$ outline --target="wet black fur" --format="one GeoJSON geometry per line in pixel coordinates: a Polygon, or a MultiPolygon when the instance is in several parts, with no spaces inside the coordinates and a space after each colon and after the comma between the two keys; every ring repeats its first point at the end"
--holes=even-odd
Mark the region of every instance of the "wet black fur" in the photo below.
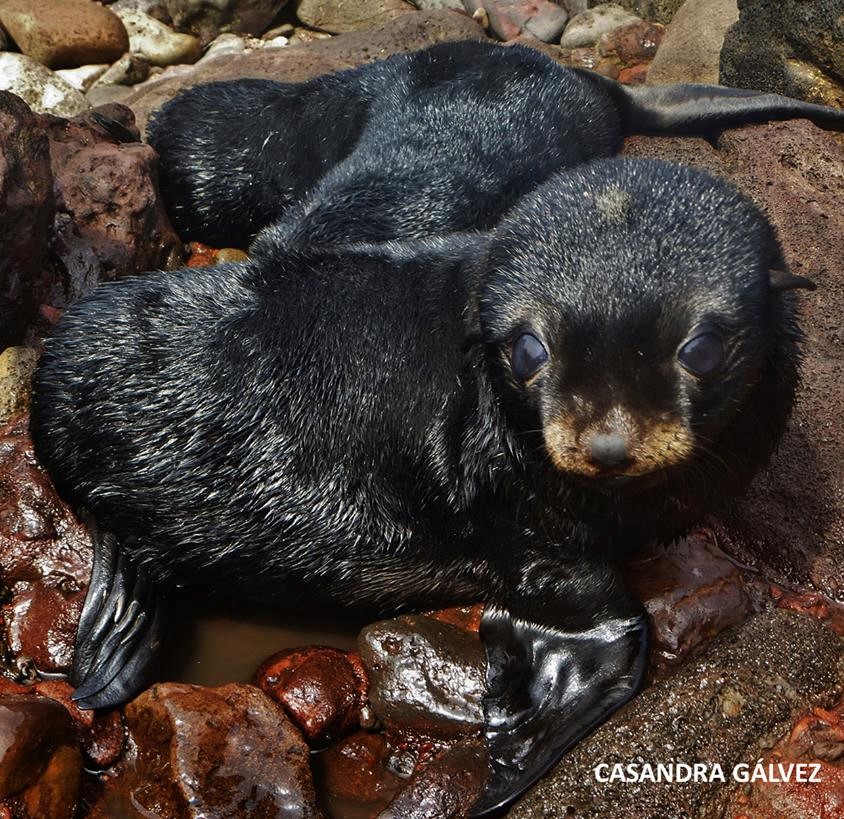
{"type": "Polygon", "coordinates": [[[445,43],[296,85],[253,79],[214,83],[189,89],[164,105],[149,126],[149,139],[161,156],[161,184],[174,224],[184,239],[245,248],[260,229],[280,218],[303,241],[386,240],[492,227],[511,205],[555,171],[618,152],[624,134],[648,132],[699,133],[750,122],[804,116],[831,127],[844,127],[844,112],[769,94],[709,86],[626,87],[591,72],[562,67],[535,49],[475,42],[445,43]]]}

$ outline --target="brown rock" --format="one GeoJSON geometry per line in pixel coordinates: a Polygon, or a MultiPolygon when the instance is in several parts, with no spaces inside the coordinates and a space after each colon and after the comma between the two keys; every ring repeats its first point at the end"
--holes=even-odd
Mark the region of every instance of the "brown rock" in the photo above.
{"type": "Polygon", "coordinates": [[[249,685],[233,684],[214,689],[173,683],[156,685],[126,706],[125,721],[136,750],[134,759],[127,759],[108,784],[99,809],[100,816],[115,816],[118,805],[134,805],[136,812],[173,819],[198,819],[202,817],[249,819],[308,817],[322,816],[316,804],[309,766],[308,747],[281,711],[263,692],[249,685]],[[111,813],[103,811],[103,804],[111,805],[111,813]]]}
{"type": "Polygon", "coordinates": [[[411,12],[416,12],[416,8],[404,0],[300,0],[296,5],[296,13],[299,20],[307,26],[334,34],[366,30],[411,12]]]}
{"type": "MultiPolygon", "coordinates": [[[[168,19],[178,31],[188,32],[198,36],[204,45],[212,41],[222,30],[260,35],[267,29],[287,0],[215,0],[211,2],[204,0],[161,0],[166,9],[168,19]]],[[[150,13],[147,9],[141,9],[150,13]]]]}
{"type": "Polygon", "coordinates": [[[603,57],[611,57],[616,59],[621,67],[633,66],[652,60],[662,39],[664,27],[643,21],[634,21],[603,35],[598,42],[598,53],[603,57]]]}
{"type": "Polygon", "coordinates": [[[0,22],[24,54],[51,68],[69,68],[88,64],[113,62],[128,50],[128,39],[125,29],[116,15],[107,8],[90,0],[1,0],[0,5],[0,22]]]}
{"type": "Polygon", "coordinates": [[[282,706],[310,743],[323,744],[358,725],[359,713],[366,704],[368,681],[359,657],[337,649],[318,646],[311,646],[301,649],[290,649],[277,653],[265,661],[255,674],[255,684],[282,706]]]}
{"type": "Polygon", "coordinates": [[[481,793],[489,777],[488,756],[483,742],[479,740],[468,740],[452,746],[431,761],[414,776],[408,784],[379,815],[378,819],[440,819],[444,817],[465,817],[481,793]]]}
{"type": "Polygon", "coordinates": [[[387,768],[390,753],[385,735],[359,731],[344,738],[323,752],[315,756],[315,763],[321,784],[321,797],[332,816],[353,815],[358,812],[374,815],[383,810],[400,789],[406,785],[406,781],[387,768]]]}
{"type": "Polygon", "coordinates": [[[48,699],[23,695],[8,695],[0,697],[0,736],[4,737],[0,749],[0,799],[13,798],[13,814],[24,819],[71,819],[75,815],[81,779],[81,758],[70,717],[60,705],[48,699]]]}
{"type": "Polygon", "coordinates": [[[28,433],[26,416],[21,416],[0,430],[0,576],[4,590],[2,640],[11,655],[6,661],[11,673],[24,677],[31,676],[34,668],[50,672],[67,671],[71,663],[77,625],[85,595],[92,557],[92,547],[88,534],[57,495],[47,475],[36,463],[28,433]]]}
{"type": "Polygon", "coordinates": [[[728,815],[726,809],[738,785],[709,782],[598,782],[595,775],[596,765],[607,765],[651,762],[720,763],[727,778],[738,762],[754,763],[771,744],[771,737],[781,736],[805,708],[835,704],[844,681],[844,641],[814,619],[786,612],[767,612],[720,636],[697,660],[690,662],[665,681],[641,693],[626,708],[568,754],[560,765],[507,815],[516,819],[570,817],[597,819],[625,817],[644,819],[684,816],[693,819],[728,815]]]}
{"type": "Polygon", "coordinates": [[[151,113],[183,89],[201,83],[246,77],[262,77],[288,82],[304,81],[319,75],[360,65],[398,53],[413,51],[438,42],[470,39],[474,40],[485,39],[484,31],[469,17],[447,10],[402,15],[385,24],[366,31],[344,34],[328,39],[280,49],[262,49],[246,54],[225,54],[187,71],[176,74],[165,72],[160,77],[141,85],[127,103],[134,111],[139,124],[143,130],[151,113]]]}
{"type": "Polygon", "coordinates": [[[31,381],[35,368],[38,356],[35,350],[25,347],[9,347],[0,354],[0,424],[6,424],[13,416],[28,411],[31,389],[31,381]]]}
{"type": "Polygon", "coordinates": [[[23,341],[26,328],[38,310],[37,285],[46,263],[48,231],[53,218],[54,208],[48,139],[39,126],[40,119],[17,97],[7,92],[0,92],[0,245],[3,249],[0,259],[0,349],[23,341]]]}
{"type": "Polygon", "coordinates": [[[744,621],[753,613],[753,601],[743,573],[719,548],[715,536],[709,529],[702,528],[667,546],[652,545],[643,553],[637,554],[627,565],[626,574],[636,595],[642,600],[652,620],[651,639],[652,661],[658,666],[677,665],[723,631],[744,621]]]}

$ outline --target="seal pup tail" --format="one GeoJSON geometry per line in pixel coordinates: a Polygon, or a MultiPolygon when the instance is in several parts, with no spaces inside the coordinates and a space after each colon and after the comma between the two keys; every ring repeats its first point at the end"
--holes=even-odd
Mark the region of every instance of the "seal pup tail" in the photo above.
{"type": "Polygon", "coordinates": [[[572,69],[601,86],[612,96],[620,115],[623,134],[697,134],[750,124],[799,118],[806,118],[823,128],[844,131],[844,110],[806,102],[777,94],[736,88],[702,84],[685,84],[628,86],[584,69],[572,69]]]}
{"type": "Polygon", "coordinates": [[[101,532],[87,520],[94,542],[94,560],[90,582],[77,633],[71,680],[76,689],[71,697],[81,709],[95,709],[111,707],[125,702],[143,690],[156,664],[161,644],[163,618],[161,605],[156,592],[141,569],[134,565],[117,543],[113,535],[101,532]]]}

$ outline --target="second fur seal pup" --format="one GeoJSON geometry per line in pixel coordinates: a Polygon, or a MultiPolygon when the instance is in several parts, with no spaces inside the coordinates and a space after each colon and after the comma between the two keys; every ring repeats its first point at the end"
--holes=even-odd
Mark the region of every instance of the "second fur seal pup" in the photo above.
{"type": "Polygon", "coordinates": [[[175,226],[184,239],[245,248],[261,228],[280,219],[304,241],[383,240],[428,236],[453,231],[490,228],[520,198],[555,171],[619,152],[624,135],[635,133],[709,133],[729,126],[803,116],[827,127],[844,128],[844,112],[772,94],[701,85],[627,87],[592,72],[562,67],[536,49],[469,41],[443,44],[296,84],[250,79],[214,83],[189,89],[164,105],[149,125],[149,140],[160,154],[162,191],[175,226]]]}
{"type": "Polygon", "coordinates": [[[390,610],[485,600],[481,632],[487,655],[486,735],[494,775],[474,809],[477,815],[515,799],[568,748],[634,693],[645,668],[646,621],[640,605],[623,586],[612,558],[648,537],[676,537],[703,515],[733,501],[774,448],[791,409],[797,376],[799,333],[791,289],[809,284],[787,273],[774,231],[757,208],[728,185],[696,170],[646,160],[610,159],[554,176],[522,201],[493,232],[383,245],[290,247],[282,227],[268,229],[246,262],[110,282],[68,308],[47,346],[36,376],[32,425],[37,451],[63,494],[118,538],[116,552],[101,537],[75,661],[79,700],[87,708],[121,701],[138,689],[161,628],[156,613],[157,591],[182,583],[278,605],[318,600],[390,610]]]}

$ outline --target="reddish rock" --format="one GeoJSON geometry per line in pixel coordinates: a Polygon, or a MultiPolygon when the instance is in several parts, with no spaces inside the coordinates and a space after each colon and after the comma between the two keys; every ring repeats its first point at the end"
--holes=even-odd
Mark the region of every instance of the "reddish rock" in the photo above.
{"type": "Polygon", "coordinates": [[[232,248],[228,248],[216,249],[199,242],[190,242],[188,246],[190,254],[186,262],[186,267],[205,267],[227,262],[237,262],[246,260],[248,256],[243,250],[232,248]]]}
{"type": "Polygon", "coordinates": [[[0,245],[3,249],[0,259],[0,350],[23,340],[26,327],[38,309],[37,285],[46,261],[49,226],[53,220],[54,207],[48,138],[39,125],[40,120],[21,99],[7,92],[0,92],[0,245]]]}
{"type": "Polygon", "coordinates": [[[14,694],[0,697],[0,795],[13,815],[22,819],[71,819],[75,815],[81,779],[81,755],[76,744],[75,732],[67,712],[59,704],[47,699],[14,694]]]}
{"type": "Polygon", "coordinates": [[[503,40],[508,41],[513,40],[524,34],[534,37],[544,42],[558,42],[568,19],[568,14],[562,6],[550,0],[467,0],[464,4],[469,13],[481,12],[485,14],[490,29],[503,40]]]}
{"type": "Polygon", "coordinates": [[[744,621],[753,612],[754,603],[743,572],[721,550],[712,531],[706,528],[699,529],[667,546],[651,546],[628,562],[626,572],[634,591],[643,602],[652,620],[651,638],[652,662],[658,666],[676,666],[723,631],[744,621]]]}
{"type": "Polygon", "coordinates": [[[480,623],[484,608],[484,604],[477,604],[472,606],[467,606],[455,607],[426,613],[426,616],[432,619],[452,625],[470,632],[478,633],[480,627],[480,623]]]}
{"type": "Polygon", "coordinates": [[[637,85],[644,84],[647,79],[649,71],[649,64],[643,63],[632,67],[623,69],[619,71],[618,78],[619,82],[632,85],[637,85]]]}
{"type": "Polygon", "coordinates": [[[277,653],[265,661],[255,674],[255,684],[282,706],[310,743],[321,745],[358,725],[360,711],[366,704],[368,681],[365,671],[358,656],[333,648],[316,646],[300,649],[290,649],[277,653]]]}
{"type": "Polygon", "coordinates": [[[407,785],[379,815],[378,819],[440,819],[444,817],[465,817],[483,789],[489,777],[488,756],[483,741],[471,740],[454,745],[439,755],[413,776],[407,785]]]}
{"type": "Polygon", "coordinates": [[[2,640],[11,655],[7,660],[11,673],[30,678],[36,669],[49,672],[67,671],[71,665],[76,629],[85,595],[92,557],[92,545],[87,532],[57,495],[47,475],[35,461],[25,416],[21,416],[0,429],[0,575],[6,596],[2,606],[2,640]]]}
{"type": "Polygon", "coordinates": [[[653,59],[661,41],[665,28],[660,25],[637,20],[605,34],[600,39],[597,47],[600,56],[616,58],[621,66],[631,66],[649,62],[653,59]]]}
{"type": "Polygon", "coordinates": [[[0,5],[0,22],[14,40],[21,52],[50,68],[68,68],[97,63],[110,63],[116,60],[130,48],[125,29],[115,14],[107,8],[90,0],[1,0],[0,5]]]}
{"type": "Polygon", "coordinates": [[[197,819],[204,817],[248,819],[318,817],[322,815],[316,805],[306,744],[278,706],[256,687],[234,684],[213,689],[167,682],[151,688],[125,707],[125,719],[134,753],[127,756],[110,777],[90,816],[100,818],[141,814],[177,819],[197,819]]]}
{"type": "Polygon", "coordinates": [[[478,732],[483,724],[481,701],[485,688],[486,661],[482,645],[476,635],[461,628],[420,615],[409,615],[373,624],[363,629],[358,638],[362,661],[370,677],[369,701],[374,712],[391,733],[444,740],[478,732]]]}
{"type": "Polygon", "coordinates": [[[320,782],[320,795],[332,816],[350,815],[359,812],[374,815],[383,810],[395,795],[406,785],[406,781],[388,769],[387,764],[390,754],[385,735],[359,731],[341,740],[325,751],[315,756],[314,761],[320,782]]]}

